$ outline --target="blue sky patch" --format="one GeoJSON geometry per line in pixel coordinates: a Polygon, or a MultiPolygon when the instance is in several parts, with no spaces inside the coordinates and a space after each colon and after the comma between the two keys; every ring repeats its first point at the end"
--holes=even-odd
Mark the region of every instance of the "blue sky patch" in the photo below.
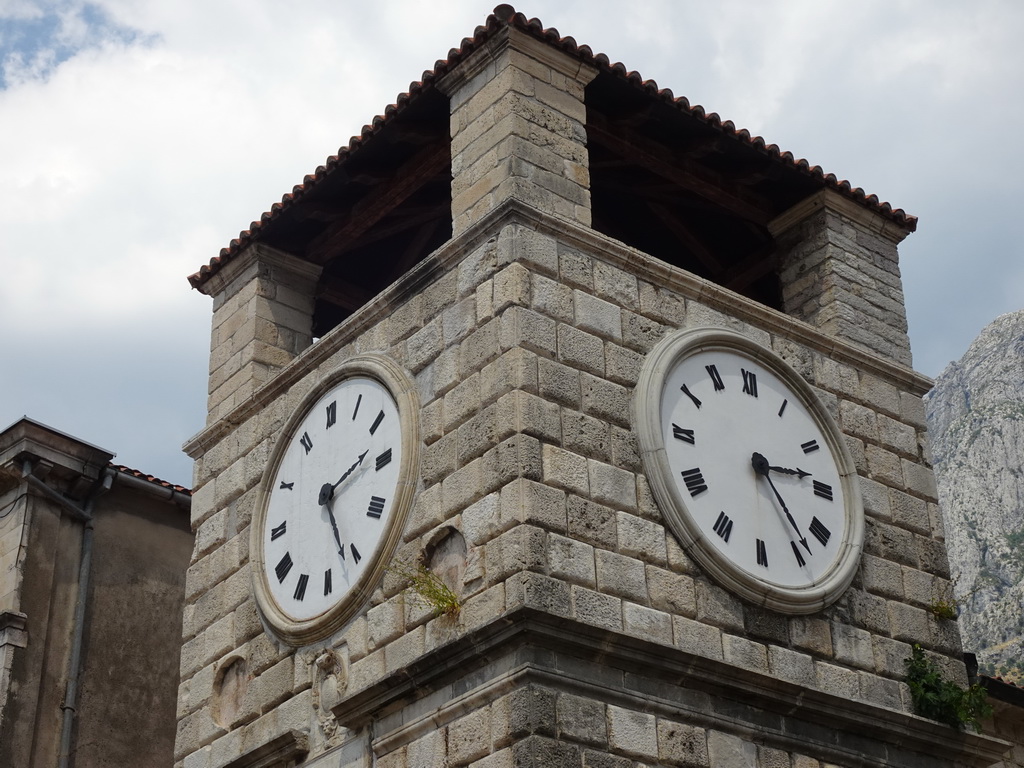
{"type": "Polygon", "coordinates": [[[0,15],[0,89],[4,89],[17,82],[26,80],[47,79],[59,65],[83,50],[109,44],[126,45],[141,41],[143,35],[139,31],[116,23],[104,9],[93,3],[73,4],[62,4],[35,6],[33,15],[0,15]]]}

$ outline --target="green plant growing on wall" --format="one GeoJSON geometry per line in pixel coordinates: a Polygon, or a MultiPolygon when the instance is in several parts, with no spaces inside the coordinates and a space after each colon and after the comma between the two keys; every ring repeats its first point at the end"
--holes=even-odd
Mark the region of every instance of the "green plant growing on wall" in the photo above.
{"type": "Polygon", "coordinates": [[[432,610],[435,616],[446,616],[453,619],[458,617],[461,610],[461,602],[459,598],[438,575],[422,564],[414,564],[402,561],[395,561],[388,569],[409,583],[404,590],[407,594],[411,594],[432,610]]]}
{"type": "Polygon", "coordinates": [[[949,598],[938,598],[934,599],[929,603],[928,610],[935,616],[940,619],[953,620],[957,619],[959,606],[955,598],[951,597],[949,598]]]}
{"type": "Polygon", "coordinates": [[[992,709],[987,702],[987,691],[977,684],[965,689],[953,682],[943,679],[936,663],[926,657],[920,645],[914,644],[911,658],[905,660],[907,667],[907,678],[916,714],[956,727],[972,726],[977,733],[981,731],[980,720],[991,715],[992,709]]]}

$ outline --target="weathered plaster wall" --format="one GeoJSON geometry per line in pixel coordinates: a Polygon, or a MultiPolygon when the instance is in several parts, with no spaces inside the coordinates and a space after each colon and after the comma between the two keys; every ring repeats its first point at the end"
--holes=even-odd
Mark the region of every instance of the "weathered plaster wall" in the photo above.
{"type": "MultiPolygon", "coordinates": [[[[187,511],[176,504],[114,481],[113,489],[97,497],[93,511],[94,533],[80,678],[69,751],[70,764],[79,768],[167,764],[173,751],[175,699],[184,578],[193,542],[187,511]]],[[[22,479],[8,495],[18,499],[10,515],[20,529],[19,559],[12,560],[3,578],[17,587],[9,599],[10,608],[24,615],[26,630],[3,647],[5,698],[0,725],[0,766],[58,766],[80,573],[84,524],[50,496],[22,479]]],[[[68,453],[66,461],[41,472],[49,488],[81,508],[98,475],[85,473],[68,453]]],[[[29,434],[26,444],[36,450],[51,438],[66,447],[76,441],[28,420],[15,426],[29,434]]]]}
{"type": "Polygon", "coordinates": [[[1021,703],[1011,704],[990,697],[989,701],[993,706],[994,712],[991,721],[986,724],[986,732],[1013,743],[1013,748],[1004,758],[1001,762],[994,764],[991,768],[1024,768],[1024,707],[1021,703]]]}
{"type": "Polygon", "coordinates": [[[96,517],[93,570],[90,586],[88,624],[83,648],[85,661],[75,735],[74,765],[78,768],[120,768],[126,765],[165,765],[173,751],[175,709],[185,573],[194,543],[186,513],[161,501],[137,496],[116,487],[106,496],[96,517]]]}
{"type": "Polygon", "coordinates": [[[75,600],[81,541],[81,528],[60,515],[50,502],[33,495],[28,497],[28,516],[31,522],[21,568],[22,586],[19,610],[28,616],[28,646],[14,651],[4,720],[0,727],[0,765],[57,765],[61,709],[75,600]]]}

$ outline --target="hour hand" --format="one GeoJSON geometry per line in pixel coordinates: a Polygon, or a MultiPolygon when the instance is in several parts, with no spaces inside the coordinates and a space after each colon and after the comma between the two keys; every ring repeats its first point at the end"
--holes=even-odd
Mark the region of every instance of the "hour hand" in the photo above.
{"type": "Polygon", "coordinates": [[[321,488],[319,494],[318,503],[322,506],[328,503],[333,497],[334,490],[360,465],[367,454],[369,450],[365,450],[358,458],[343,474],[339,480],[335,484],[325,483],[321,488]]]}
{"type": "Polygon", "coordinates": [[[794,475],[801,479],[812,474],[799,468],[793,469],[776,466],[769,466],[768,469],[777,473],[790,475],[794,475]]]}

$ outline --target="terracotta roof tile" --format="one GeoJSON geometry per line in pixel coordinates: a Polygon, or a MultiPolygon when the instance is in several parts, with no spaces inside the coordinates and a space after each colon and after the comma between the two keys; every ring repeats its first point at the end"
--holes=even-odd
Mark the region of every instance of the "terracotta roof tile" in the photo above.
{"type": "Polygon", "coordinates": [[[451,48],[446,59],[436,61],[433,69],[423,72],[419,81],[412,81],[407,92],[399,95],[394,103],[377,116],[334,155],[285,195],[257,220],[253,222],[195,274],[188,277],[192,286],[198,288],[211,275],[249,243],[259,238],[263,228],[356,152],[408,104],[464,59],[502,27],[515,27],[543,40],[591,65],[620,77],[632,85],[669,104],[716,129],[813,178],[843,195],[879,213],[912,232],[916,230],[917,218],[871,195],[832,174],[825,174],[821,168],[800,159],[744,129],[737,129],[731,121],[723,121],[717,113],[706,113],[701,105],[693,105],[684,97],[675,97],[671,89],[660,89],[655,80],[645,80],[638,72],[628,70],[621,62],[613,62],[603,53],[595,54],[589,46],[577,44],[573,37],[561,37],[557,29],[544,27],[537,18],[530,19],[507,4],[500,4],[487,18],[485,24],[476,28],[473,37],[463,39],[459,48],[451,48]]]}
{"type": "Polygon", "coordinates": [[[162,480],[156,477],[128,467],[111,463],[110,468],[120,473],[134,477],[164,488],[186,494],[191,495],[192,491],[188,488],[162,480]]]}

